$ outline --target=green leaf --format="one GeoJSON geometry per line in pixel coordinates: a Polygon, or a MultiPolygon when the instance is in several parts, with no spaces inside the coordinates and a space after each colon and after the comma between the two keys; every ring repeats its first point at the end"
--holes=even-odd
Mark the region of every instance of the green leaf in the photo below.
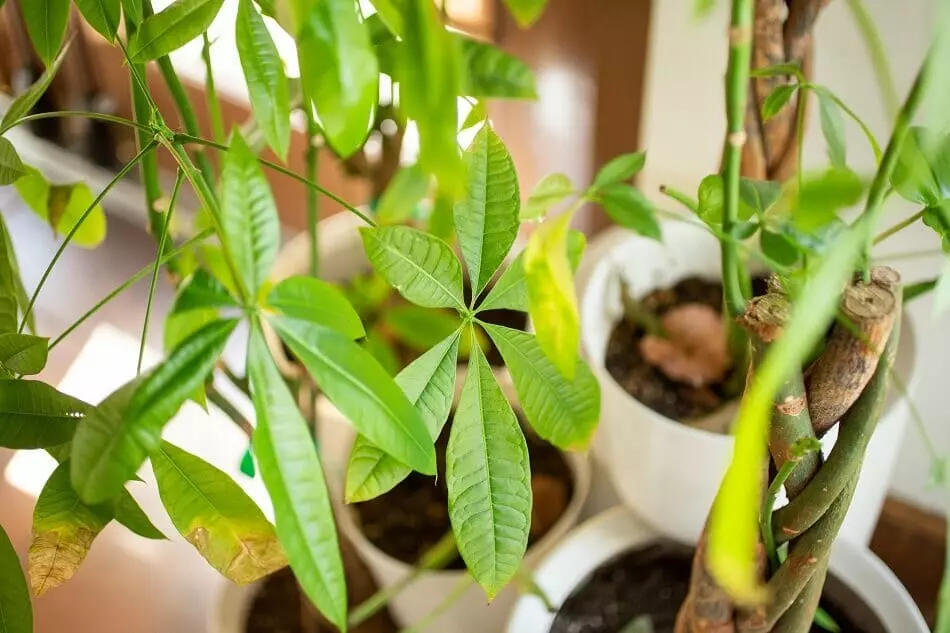
{"type": "Polygon", "coordinates": [[[48,355],[48,338],[8,332],[0,334],[0,365],[13,373],[24,375],[32,375],[40,373],[46,364],[48,355]]]}
{"type": "Polygon", "coordinates": [[[934,290],[934,296],[932,313],[934,317],[938,317],[947,312],[950,307],[950,260],[946,260],[944,264],[934,290]]]}
{"type": "Polygon", "coordinates": [[[411,305],[398,305],[388,309],[382,314],[382,324],[398,341],[415,350],[423,352],[462,327],[462,319],[455,313],[444,310],[438,310],[411,305]]]}
{"type": "Polygon", "coordinates": [[[91,407],[84,402],[62,393],[42,382],[29,380],[1,380],[0,385],[0,446],[13,449],[31,449],[52,447],[70,441],[80,420],[91,411],[91,407]]]}
{"type": "Polygon", "coordinates": [[[636,152],[617,156],[602,167],[595,177],[592,187],[595,190],[611,185],[621,183],[629,180],[644,168],[646,156],[644,152],[636,152]]]}
{"type": "Polygon", "coordinates": [[[283,379],[273,362],[258,325],[252,327],[248,356],[248,370],[258,426],[253,439],[254,451],[262,478],[273,502],[277,534],[296,577],[305,594],[330,621],[345,632],[348,607],[346,585],[332,508],[323,472],[310,431],[283,379]]]}
{"type": "Polygon", "coordinates": [[[405,20],[404,16],[406,8],[406,0],[372,0],[372,4],[377,9],[377,14],[385,25],[393,35],[400,37],[404,36],[405,20]]]}
{"type": "Polygon", "coordinates": [[[547,0],[505,0],[505,3],[511,13],[522,28],[526,28],[530,26],[539,18],[547,3],[547,0]]]}
{"type": "Polygon", "coordinates": [[[369,132],[379,98],[378,65],[368,31],[361,22],[356,3],[349,0],[296,0],[293,4],[299,66],[304,95],[315,107],[329,144],[344,158],[353,154],[361,147],[369,132]]]}
{"type": "Polygon", "coordinates": [[[792,62],[790,63],[784,63],[776,64],[760,68],[755,68],[750,71],[750,76],[755,77],[778,77],[783,76],[794,77],[804,81],[804,77],[799,63],[792,62]]]}
{"type": "Polygon", "coordinates": [[[142,0],[121,0],[124,15],[136,26],[140,24],[143,18],[142,0]]]}
{"type": "Polygon", "coordinates": [[[421,201],[425,198],[430,186],[430,178],[419,165],[415,164],[410,166],[401,168],[397,172],[381,197],[376,211],[379,224],[398,224],[406,222],[412,215],[421,201]]]}
{"type": "MultiPolygon", "coordinates": [[[[529,302],[527,285],[524,268],[524,252],[522,252],[507,268],[492,287],[487,296],[476,308],[476,314],[486,310],[509,309],[525,312],[529,311],[529,302]]],[[[586,246],[586,238],[582,232],[573,229],[568,232],[567,247],[567,255],[571,265],[571,269],[575,271],[579,265],[586,246]]]]}
{"type": "Polygon", "coordinates": [[[61,49],[69,19],[70,7],[70,0],[29,0],[21,5],[22,15],[28,33],[38,55],[45,64],[49,65],[61,49]]]}
{"type": "Polygon", "coordinates": [[[799,84],[786,84],[778,86],[767,96],[762,105],[762,116],[764,121],[767,121],[780,112],[794,95],[795,95],[799,88],[799,84]]]}
{"type": "Polygon", "coordinates": [[[898,160],[891,178],[891,185],[905,199],[927,206],[937,205],[943,197],[940,182],[933,168],[934,163],[932,150],[936,147],[936,142],[933,134],[925,128],[913,127],[905,137],[900,149],[898,160]]]}
{"type": "Polygon", "coordinates": [[[222,284],[232,296],[239,296],[239,291],[237,283],[229,267],[222,249],[220,245],[202,244],[198,246],[198,252],[200,256],[200,260],[216,280],[222,284]]]}
{"type": "Polygon", "coordinates": [[[133,39],[129,44],[129,53],[132,63],[142,63],[162,57],[180,48],[207,31],[217,15],[225,0],[177,0],[158,13],[144,19],[138,29],[133,39]]]}
{"type": "Polygon", "coordinates": [[[903,287],[902,302],[905,306],[911,301],[932,291],[938,285],[938,279],[927,280],[908,284],[903,287]]]}
{"type": "Polygon", "coordinates": [[[448,244],[433,236],[404,225],[360,229],[366,253],[375,270],[394,288],[408,300],[423,307],[453,307],[459,310],[465,310],[462,288],[462,275],[460,262],[448,244]]]}
{"type": "MultiPolygon", "coordinates": [[[[740,177],[740,219],[747,220],[754,214],[760,216],[766,214],[781,197],[782,191],[780,183],[772,181],[762,181],[740,177]],[[752,213],[747,212],[750,208],[752,213]]],[[[721,226],[721,204],[720,202],[719,222],[721,226]]]]}
{"type": "Polygon", "coordinates": [[[304,321],[330,328],[351,339],[358,339],[365,336],[365,330],[359,316],[350,303],[339,289],[328,283],[312,277],[294,276],[283,280],[272,288],[267,298],[267,305],[287,317],[304,321]]]}
{"type": "Polygon", "coordinates": [[[187,338],[203,327],[219,319],[221,314],[214,308],[200,308],[179,312],[173,312],[166,318],[164,326],[164,349],[169,353],[176,348],[187,338]]]}
{"type": "MultiPolygon", "coordinates": [[[[458,355],[461,335],[460,330],[455,332],[408,365],[396,378],[396,382],[419,413],[434,442],[438,438],[450,412],[454,397],[458,355]]],[[[348,503],[364,501],[377,497],[389,491],[410,474],[411,469],[388,454],[361,435],[356,440],[352,449],[346,473],[345,498],[348,503]]]]}
{"type": "Polygon", "coordinates": [[[113,505],[113,512],[115,520],[137,535],[150,540],[167,540],[166,536],[156,527],[127,490],[118,497],[113,505]]]}
{"type": "Polygon", "coordinates": [[[3,617],[0,621],[0,633],[33,633],[33,618],[31,601],[26,581],[22,571],[17,553],[2,526],[0,526],[0,613],[3,617]]]}
{"type": "Polygon", "coordinates": [[[378,327],[369,331],[363,343],[363,347],[371,356],[377,360],[389,376],[395,376],[400,370],[402,362],[393,346],[378,327]]]}
{"type": "Polygon", "coordinates": [[[172,314],[177,314],[193,310],[202,310],[224,308],[237,308],[239,305],[224,286],[212,275],[204,269],[198,269],[181,283],[178,289],[172,310],[172,314]]]}
{"type": "Polygon", "coordinates": [[[579,333],[579,315],[572,274],[567,254],[567,236],[572,214],[566,213],[541,226],[530,238],[524,254],[524,267],[531,314],[541,348],[563,375],[569,379],[573,378],[578,355],[579,333]]]}
{"type": "Polygon", "coordinates": [[[632,230],[639,234],[660,241],[662,237],[660,226],[656,219],[654,205],[637,189],[631,185],[625,184],[615,184],[606,186],[599,190],[598,196],[607,214],[616,224],[632,230]]]}
{"type": "Polygon", "coordinates": [[[12,184],[27,173],[26,169],[11,142],[4,137],[0,137],[0,186],[4,186],[12,184]]]}
{"type": "Polygon", "coordinates": [[[846,148],[843,116],[832,98],[819,90],[818,94],[821,128],[826,143],[830,162],[835,167],[844,168],[846,164],[846,148]]]}
{"type": "Polygon", "coordinates": [[[76,5],[88,24],[110,42],[114,42],[118,31],[121,14],[120,0],[75,0],[76,5]]]}
{"type": "Polygon", "coordinates": [[[764,254],[776,262],[786,266],[793,266],[798,262],[800,254],[794,243],[784,234],[763,229],[760,235],[760,246],[764,254]]]}
{"type": "Polygon", "coordinates": [[[482,127],[465,153],[465,159],[469,180],[466,197],[455,205],[454,220],[460,248],[467,264],[474,295],[477,296],[488,283],[504,260],[517,237],[519,222],[520,193],[513,161],[502,141],[489,125],[482,127]]]}
{"type": "MultiPolygon", "coordinates": [[[[61,235],[66,235],[70,232],[94,201],[94,197],[88,186],[84,183],[53,185],[37,170],[31,167],[26,167],[27,174],[16,181],[14,185],[21,198],[35,213],[61,235]]],[[[102,243],[106,235],[106,217],[101,205],[97,205],[84,221],[73,237],[72,243],[92,249],[102,243]]]]}
{"type": "MultiPolygon", "coordinates": [[[[28,89],[11,103],[9,108],[4,115],[0,126],[4,131],[29,113],[46,91],[60,67],[68,49],[68,44],[59,53],[51,64],[47,64],[47,68],[37,81],[28,89]]],[[[68,0],[65,1],[68,9],[68,0]]]]}
{"type": "Polygon", "coordinates": [[[587,447],[596,429],[600,414],[600,386],[584,361],[578,358],[574,381],[568,381],[551,362],[540,348],[535,336],[518,330],[490,324],[481,323],[501,353],[510,372],[522,407],[528,420],[539,436],[563,450],[581,450],[587,447]]]}
{"type": "Polygon", "coordinates": [[[945,254],[950,254],[950,199],[946,199],[937,204],[926,208],[924,211],[922,218],[923,223],[934,230],[941,239],[941,245],[945,254]]]}
{"type": "MultiPolygon", "coordinates": [[[[718,174],[712,174],[705,177],[701,182],[698,189],[698,204],[697,215],[709,226],[717,229],[721,228],[724,201],[722,177],[718,174]]],[[[754,208],[747,203],[751,193],[749,189],[750,185],[743,186],[740,179],[740,191],[739,220],[745,221],[751,218],[755,212],[754,208]]],[[[770,199],[773,194],[767,187],[759,188],[759,199],[765,202],[766,198],[770,199]]],[[[748,180],[747,183],[761,182],[748,180]]]]}
{"type": "Polygon", "coordinates": [[[41,596],[49,590],[61,585],[71,578],[84,560],[95,538],[112,519],[112,513],[109,507],[92,507],[82,502],[70,484],[70,461],[66,460],[58,466],[46,483],[37,500],[34,511],[31,542],[28,553],[30,583],[35,596],[41,596]]]}
{"type": "Polygon", "coordinates": [[[521,209],[519,219],[523,221],[543,219],[551,208],[575,193],[575,189],[570,177],[562,173],[553,173],[545,176],[534,189],[521,209]]]}
{"type": "Polygon", "coordinates": [[[466,72],[463,76],[461,92],[466,96],[479,99],[492,98],[523,99],[536,99],[537,95],[533,73],[529,67],[520,60],[492,45],[456,34],[458,40],[463,62],[466,72]]]}
{"type": "Polygon", "coordinates": [[[225,154],[222,170],[221,218],[225,247],[234,257],[238,271],[250,293],[255,297],[268,276],[280,246],[280,229],[278,213],[270,187],[256,158],[236,127],[231,136],[230,150],[225,154]]]}
{"type": "Polygon", "coordinates": [[[286,562],[273,527],[255,503],[228,475],[202,459],[166,442],[161,442],[159,448],[152,453],[151,460],[162,502],[178,532],[193,545],[214,569],[233,582],[244,585],[253,582],[285,566],[286,562]]]}
{"type": "Polygon", "coordinates": [[[522,430],[514,413],[481,351],[475,348],[452,424],[446,455],[446,475],[449,514],[458,550],[474,578],[484,589],[490,601],[519,570],[526,550],[531,519],[532,495],[528,449],[522,430]]]}
{"type": "Polygon", "coordinates": [[[25,310],[28,300],[20,275],[16,254],[8,231],[1,215],[0,218],[0,332],[17,332],[18,316],[18,304],[25,310]]]}
{"type": "Polygon", "coordinates": [[[270,321],[284,342],[304,365],[326,396],[354,426],[360,433],[404,463],[425,474],[435,474],[435,454],[431,439],[418,413],[390,376],[371,355],[358,345],[335,331],[296,320],[276,318],[270,321]]]}
{"type": "Polygon", "coordinates": [[[450,196],[438,191],[434,200],[426,231],[436,237],[450,243],[454,243],[454,199],[450,196]]]}
{"type": "Polygon", "coordinates": [[[817,175],[804,178],[801,190],[794,204],[792,220],[796,227],[807,232],[826,225],[835,219],[839,210],[855,205],[861,200],[864,192],[864,186],[859,177],[851,170],[834,168],[817,175]]]}
{"type": "Polygon", "coordinates": [[[126,482],[133,478],[148,456],[160,446],[162,430],[186,400],[194,394],[214,368],[229,337],[237,324],[237,320],[220,320],[206,325],[183,341],[163,363],[145,377],[121,387],[87,416],[76,432],[72,452],[72,482],[81,499],[89,503],[101,503],[117,496],[126,482]]]}
{"type": "Polygon", "coordinates": [[[263,19],[249,0],[239,0],[236,25],[236,44],[247,85],[251,105],[254,116],[268,144],[281,158],[286,159],[291,137],[290,116],[290,101],[288,83],[281,58],[263,19]]]}
{"type": "Polygon", "coordinates": [[[486,121],[488,115],[484,101],[477,101],[467,115],[459,131],[461,132],[474,127],[486,121]]]}

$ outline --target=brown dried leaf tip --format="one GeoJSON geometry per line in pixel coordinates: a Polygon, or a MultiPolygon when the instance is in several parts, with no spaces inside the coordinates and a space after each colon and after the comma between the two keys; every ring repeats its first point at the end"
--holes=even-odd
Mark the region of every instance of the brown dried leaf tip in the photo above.
{"type": "Polygon", "coordinates": [[[660,370],[670,379],[697,387],[716,382],[724,377],[730,366],[730,362],[722,317],[719,312],[708,306],[696,303],[691,303],[672,308],[661,316],[662,327],[668,338],[651,335],[645,336],[640,343],[640,350],[646,360],[660,370]]]}

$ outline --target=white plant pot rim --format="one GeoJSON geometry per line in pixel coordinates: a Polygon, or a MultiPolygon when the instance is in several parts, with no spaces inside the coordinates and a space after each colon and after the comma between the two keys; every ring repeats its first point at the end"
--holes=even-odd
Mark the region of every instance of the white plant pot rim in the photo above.
{"type": "MultiPolygon", "coordinates": [[[[618,555],[662,537],[659,533],[641,521],[627,508],[616,507],[593,517],[576,528],[550,552],[538,567],[534,579],[555,607],[560,608],[571,593],[598,567],[618,555]]],[[[877,615],[889,633],[928,633],[926,623],[907,591],[886,565],[865,547],[838,538],[831,552],[830,571],[843,582],[877,615]]],[[[556,614],[549,613],[538,597],[524,594],[518,601],[509,620],[507,633],[549,633],[556,614]]]]}

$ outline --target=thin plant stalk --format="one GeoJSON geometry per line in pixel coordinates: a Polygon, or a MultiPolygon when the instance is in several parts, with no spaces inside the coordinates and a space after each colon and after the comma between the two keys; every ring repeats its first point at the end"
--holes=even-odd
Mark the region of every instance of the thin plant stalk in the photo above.
{"type": "Polygon", "coordinates": [[[868,51],[888,117],[892,119],[896,117],[900,107],[900,101],[886,51],[879,32],[865,5],[863,0],[847,0],[847,4],[863,38],[868,51]]]}
{"type": "Polygon", "coordinates": [[[925,210],[920,210],[918,212],[887,229],[883,231],[874,238],[873,245],[877,245],[905,228],[915,223],[923,217],[925,210]]]}
{"type": "MultiPolygon", "coordinates": [[[[306,203],[307,213],[307,224],[309,248],[309,272],[312,277],[319,278],[319,259],[320,255],[319,234],[319,219],[320,215],[318,191],[308,186],[306,203]]],[[[306,178],[311,182],[318,183],[319,154],[318,139],[319,129],[314,114],[312,105],[308,102],[304,108],[307,121],[307,143],[305,159],[306,167],[306,178]]],[[[317,403],[319,392],[316,383],[308,380],[309,417],[308,421],[315,443],[319,436],[317,403]]]]}
{"type": "Polygon", "coordinates": [[[207,31],[203,35],[202,57],[205,68],[205,82],[207,103],[213,138],[218,142],[224,142],[225,138],[225,131],[221,106],[216,89],[211,60],[211,42],[208,36],[207,31]]]}
{"type": "Polygon", "coordinates": [[[53,112],[43,112],[30,114],[9,122],[4,126],[0,128],[0,136],[4,135],[9,130],[27,123],[46,119],[75,118],[95,119],[120,125],[151,134],[151,129],[146,125],[117,116],[98,112],[76,111],[57,111],[53,112]]]}

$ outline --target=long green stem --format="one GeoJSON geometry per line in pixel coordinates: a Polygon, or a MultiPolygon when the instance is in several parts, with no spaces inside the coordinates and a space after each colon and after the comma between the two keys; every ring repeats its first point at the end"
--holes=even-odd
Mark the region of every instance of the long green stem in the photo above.
{"type": "Polygon", "coordinates": [[[863,0],[847,0],[848,6],[864,40],[873,65],[883,101],[886,107],[888,118],[895,118],[900,108],[900,101],[885,49],[879,32],[865,5],[863,0]]]}
{"type": "Polygon", "coordinates": [[[143,361],[153,301],[161,265],[161,257],[165,250],[176,204],[177,199],[183,179],[183,172],[179,169],[168,208],[165,214],[165,220],[158,248],[149,288],[143,325],[136,374],[140,374],[143,361]]]}
{"type": "Polygon", "coordinates": [[[913,224],[923,217],[925,210],[921,210],[902,221],[883,231],[874,238],[873,245],[876,245],[907,227],[913,224]]]}
{"type": "Polygon", "coordinates": [[[207,31],[203,35],[202,57],[205,67],[206,78],[205,76],[206,97],[213,138],[219,142],[224,142],[225,138],[225,132],[221,107],[219,99],[217,95],[211,60],[211,42],[208,36],[207,31]]]}
{"type": "Polygon", "coordinates": [[[97,112],[77,111],[58,111],[54,112],[44,112],[27,115],[13,121],[8,122],[4,127],[0,128],[0,137],[11,129],[30,122],[47,119],[70,118],[81,118],[94,119],[113,123],[146,132],[151,134],[151,129],[146,125],[142,125],[136,122],[117,116],[97,112]]]}
{"type": "Polygon", "coordinates": [[[208,400],[230,419],[237,426],[244,432],[248,439],[253,438],[254,428],[243,414],[222,394],[217,389],[212,382],[205,387],[208,400]]]}
{"type": "Polygon", "coordinates": [[[51,272],[76,233],[91,213],[101,202],[108,193],[130,170],[136,166],[141,159],[155,148],[157,144],[153,141],[139,151],[137,155],[126,164],[96,197],[75,223],[63,240],[43,274],[26,307],[18,332],[22,332],[31,313],[37,299],[51,272]]]}
{"type": "Polygon", "coordinates": [[[694,213],[698,212],[699,206],[698,201],[687,194],[667,185],[661,185],[659,188],[660,193],[678,202],[694,213]]]}
{"type": "MultiPolygon", "coordinates": [[[[315,189],[307,187],[307,216],[310,251],[310,275],[316,278],[319,277],[319,198],[315,189]]],[[[311,182],[318,183],[318,154],[317,137],[319,129],[313,115],[312,108],[308,105],[305,109],[307,118],[306,178],[311,182]]]]}
{"type": "MultiPolygon", "coordinates": [[[[58,344],[106,305],[130,287],[150,274],[154,268],[152,263],[142,268],[98,302],[50,343],[49,350],[55,348],[58,344]]],[[[213,236],[214,232],[210,227],[183,243],[180,247],[170,250],[160,258],[160,264],[164,265],[191,247],[213,236]]]]}

